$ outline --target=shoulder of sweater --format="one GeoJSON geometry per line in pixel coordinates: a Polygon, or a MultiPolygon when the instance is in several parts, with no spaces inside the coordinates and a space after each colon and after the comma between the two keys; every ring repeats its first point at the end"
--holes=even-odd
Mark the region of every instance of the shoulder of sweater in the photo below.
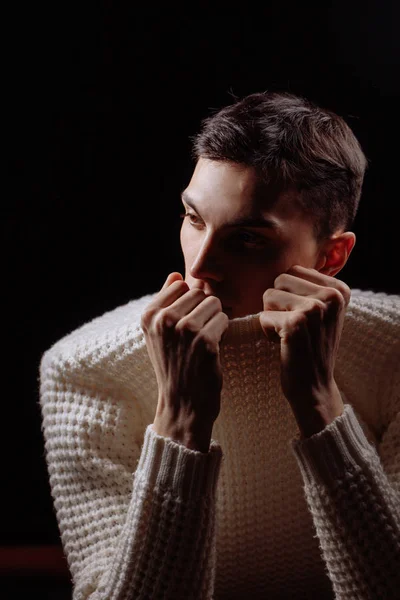
{"type": "Polygon", "coordinates": [[[84,364],[101,361],[117,352],[123,352],[126,346],[138,344],[139,346],[144,343],[143,334],[140,324],[141,315],[146,307],[154,297],[155,293],[131,300],[127,304],[119,306],[90,320],[57,341],[47,350],[42,355],[40,365],[41,373],[47,368],[59,368],[69,371],[80,367],[84,364]]]}
{"type": "Polygon", "coordinates": [[[398,389],[399,385],[400,341],[400,296],[368,290],[353,289],[351,299],[346,314],[336,363],[335,376],[340,388],[359,416],[379,440],[399,411],[398,389]]]}
{"type": "Polygon", "coordinates": [[[398,339],[400,328],[400,296],[383,292],[376,292],[368,290],[353,289],[350,302],[347,311],[346,318],[357,323],[358,328],[366,327],[373,333],[381,334],[383,328],[386,333],[391,331],[396,339],[398,339]]]}
{"type": "Polygon", "coordinates": [[[342,336],[342,350],[347,346],[351,355],[359,351],[365,354],[370,352],[387,358],[390,362],[400,360],[400,296],[367,290],[353,289],[351,299],[347,309],[342,336]]]}
{"type": "Polygon", "coordinates": [[[377,292],[372,290],[362,290],[357,288],[353,288],[349,307],[365,307],[366,310],[376,311],[380,314],[384,312],[400,315],[400,295],[391,294],[381,291],[377,292]]]}

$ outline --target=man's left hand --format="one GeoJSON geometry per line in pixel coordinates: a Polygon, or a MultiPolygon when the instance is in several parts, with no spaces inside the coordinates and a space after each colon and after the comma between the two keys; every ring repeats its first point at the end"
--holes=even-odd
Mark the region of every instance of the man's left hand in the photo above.
{"type": "Polygon", "coordinates": [[[320,431],[342,413],[344,406],[334,378],[335,363],[343,326],[346,309],[350,300],[351,292],[349,287],[341,281],[312,269],[299,266],[294,266],[285,273],[278,276],[274,283],[274,288],[267,289],[263,296],[263,311],[260,315],[260,325],[269,339],[280,339],[281,351],[281,383],[283,392],[290,404],[303,437],[308,437],[320,431]]]}

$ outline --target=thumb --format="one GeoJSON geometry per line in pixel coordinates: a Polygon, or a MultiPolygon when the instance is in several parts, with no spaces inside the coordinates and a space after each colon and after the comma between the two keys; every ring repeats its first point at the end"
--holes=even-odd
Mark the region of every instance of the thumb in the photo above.
{"type": "Polygon", "coordinates": [[[169,274],[162,288],[161,289],[163,290],[168,287],[173,283],[176,281],[180,280],[184,280],[183,279],[182,275],[178,272],[173,272],[169,274]]]}

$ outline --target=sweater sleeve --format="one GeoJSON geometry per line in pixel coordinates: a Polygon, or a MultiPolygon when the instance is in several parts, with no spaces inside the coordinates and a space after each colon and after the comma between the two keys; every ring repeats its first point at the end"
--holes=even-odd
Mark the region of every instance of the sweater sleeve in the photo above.
{"type": "Polygon", "coordinates": [[[344,412],[322,431],[305,440],[297,439],[292,441],[292,447],[303,477],[305,494],[319,540],[321,549],[337,600],[371,600],[379,598],[391,599],[398,598],[400,587],[400,412],[398,408],[390,425],[386,430],[379,445],[379,452],[367,439],[351,405],[346,403],[344,412]]]}
{"type": "MultiPolygon", "coordinates": [[[[41,364],[40,399],[46,459],[55,511],[63,546],[73,581],[73,600],[111,600],[211,598],[213,593],[215,562],[215,495],[222,455],[220,445],[212,439],[208,453],[197,452],[155,433],[150,423],[143,429],[141,440],[129,440],[118,400],[105,391],[96,391],[89,381],[70,384],[64,373],[62,378],[52,369],[47,358],[41,364]]],[[[129,406],[134,406],[135,398],[130,398],[129,406]]]]}

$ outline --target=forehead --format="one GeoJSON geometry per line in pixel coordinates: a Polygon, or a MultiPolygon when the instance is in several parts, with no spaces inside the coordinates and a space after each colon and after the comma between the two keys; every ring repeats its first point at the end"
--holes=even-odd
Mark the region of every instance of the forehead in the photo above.
{"type": "Polygon", "coordinates": [[[296,198],[296,192],[292,189],[279,194],[261,184],[255,168],[226,161],[214,161],[200,157],[197,163],[190,182],[184,193],[195,201],[199,208],[205,210],[211,210],[216,207],[226,213],[240,217],[248,216],[257,213],[268,215],[274,215],[284,218],[290,218],[303,216],[296,198]]]}
{"type": "Polygon", "coordinates": [[[205,201],[218,198],[220,202],[229,199],[232,205],[237,201],[241,201],[251,206],[253,206],[258,185],[255,170],[251,167],[223,161],[212,161],[204,158],[200,158],[197,163],[187,190],[191,197],[195,195],[197,201],[205,201]]]}

